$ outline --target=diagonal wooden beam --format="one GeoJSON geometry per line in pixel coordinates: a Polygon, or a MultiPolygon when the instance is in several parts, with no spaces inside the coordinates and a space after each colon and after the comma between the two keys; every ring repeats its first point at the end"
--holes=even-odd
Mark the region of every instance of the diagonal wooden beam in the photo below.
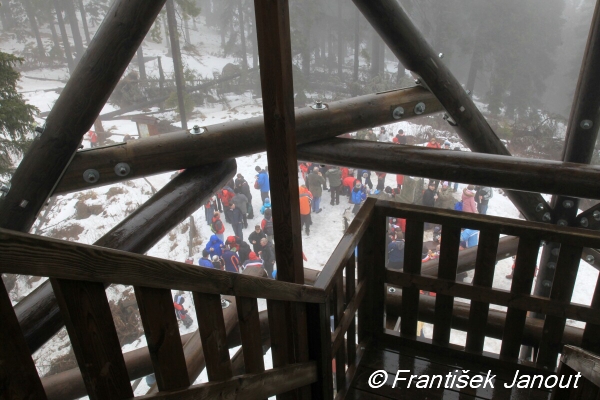
{"type": "MultiPolygon", "coordinates": [[[[352,0],[355,4],[406,68],[417,74],[420,78],[436,96],[456,123],[456,130],[473,151],[501,155],[511,155],[496,135],[461,85],[429,45],[396,0],[352,0]]],[[[508,191],[507,194],[517,208],[528,220],[541,221],[544,214],[551,210],[541,195],[536,194],[508,191]]]]}
{"type": "Polygon", "coordinates": [[[78,64],[49,115],[43,133],[34,142],[14,174],[10,191],[0,203],[0,227],[25,232],[29,231],[38,213],[52,192],[76,151],[83,136],[92,125],[153,23],[166,0],[118,0],[113,3],[90,45],[78,64]]]}

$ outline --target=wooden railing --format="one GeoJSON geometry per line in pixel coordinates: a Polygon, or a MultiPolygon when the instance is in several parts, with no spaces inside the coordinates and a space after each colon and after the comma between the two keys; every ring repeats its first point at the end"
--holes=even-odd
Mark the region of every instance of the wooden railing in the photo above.
{"type": "MultiPolygon", "coordinates": [[[[124,399],[134,397],[104,288],[104,283],[135,285],[137,298],[139,288],[143,288],[143,302],[137,299],[160,392],[142,398],[178,398],[184,393],[204,398],[227,397],[243,389],[248,398],[264,398],[317,383],[317,363],[313,360],[290,364],[266,371],[264,367],[257,298],[266,298],[269,306],[284,302],[302,305],[325,304],[327,294],[321,289],[263,278],[208,269],[104,248],[61,241],[0,229],[0,273],[15,273],[50,277],[90,399],[124,399]],[[170,289],[192,291],[209,383],[190,386],[189,373],[173,310],[170,289]],[[246,374],[234,377],[226,339],[227,333],[220,295],[234,296],[242,342],[246,374]],[[165,319],[155,318],[153,314],[161,314],[165,319]],[[166,313],[158,313],[159,310],[171,310],[166,313]]],[[[19,359],[31,361],[28,348],[9,348],[5,341],[0,352],[4,391],[12,398],[47,398],[35,371],[7,370],[8,361],[19,359]],[[24,385],[21,379],[25,372],[32,385],[24,385]]],[[[8,300],[1,298],[3,325],[0,329],[0,339],[7,340],[22,334],[8,300]]],[[[270,321],[270,330],[274,330],[278,321],[270,321]]]]}
{"type": "Polygon", "coordinates": [[[560,384],[556,386],[551,398],[553,400],[574,400],[597,399],[600,394],[600,357],[584,350],[573,346],[565,346],[562,353],[558,372],[560,384]]]}
{"type": "MultiPolygon", "coordinates": [[[[500,352],[501,359],[517,361],[524,331],[527,312],[538,312],[546,316],[538,353],[535,362],[536,366],[553,370],[556,366],[557,355],[562,351],[562,340],[567,318],[585,322],[583,348],[597,348],[600,337],[590,334],[597,331],[600,325],[597,301],[588,306],[571,303],[580,258],[584,247],[596,247],[600,245],[600,234],[589,230],[560,227],[509,219],[381,201],[377,202],[373,229],[375,233],[375,250],[371,274],[375,287],[373,292],[383,304],[384,286],[391,285],[402,288],[402,306],[399,335],[402,340],[425,341],[416,337],[418,316],[419,290],[436,292],[432,345],[449,347],[454,297],[469,299],[471,303],[465,350],[469,353],[483,354],[483,349],[489,304],[508,307],[500,352]],[[559,258],[555,266],[555,278],[549,299],[531,295],[539,248],[542,241],[561,243],[559,258]],[[516,264],[510,291],[492,288],[499,234],[519,237],[516,264]],[[404,268],[402,272],[385,269],[384,253],[386,221],[387,216],[406,219],[404,268]],[[461,228],[470,228],[480,232],[474,279],[471,284],[456,282],[456,274],[461,228]],[[423,226],[425,222],[442,225],[442,233],[438,277],[421,276],[421,256],[423,241],[423,226]]],[[[373,332],[375,338],[391,339],[392,334],[383,332],[383,307],[373,308],[373,314],[379,321],[373,332]]]]}

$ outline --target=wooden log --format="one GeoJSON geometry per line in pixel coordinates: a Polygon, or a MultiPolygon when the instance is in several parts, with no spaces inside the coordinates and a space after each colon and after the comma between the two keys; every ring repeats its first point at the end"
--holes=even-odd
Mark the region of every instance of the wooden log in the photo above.
{"type": "MultiPolygon", "coordinates": [[[[263,116],[249,119],[208,126],[207,132],[195,136],[185,132],[156,136],[112,146],[77,152],[55,192],[64,193],[141,177],[147,175],[205,164],[265,151],[266,145],[263,116]],[[127,162],[131,168],[130,174],[122,178],[114,173],[116,163],[127,162]],[[96,169],[101,177],[94,183],[89,183],[83,180],[82,173],[89,169],[96,169]],[[199,151],[204,156],[198,157],[199,151]]],[[[439,103],[431,93],[421,88],[410,88],[378,94],[368,95],[329,103],[326,110],[314,110],[309,107],[296,110],[296,123],[297,143],[301,144],[336,136],[369,127],[395,122],[390,110],[400,106],[406,110],[402,120],[410,119],[415,116],[413,109],[417,103],[422,102],[428,106],[425,115],[443,110],[439,103]]]]}
{"type": "MultiPolygon", "coordinates": [[[[143,254],[151,248],[173,228],[204,204],[205,200],[221,187],[236,173],[236,160],[228,160],[222,162],[201,167],[189,169],[177,176],[138,209],[97,241],[94,245],[143,254]]],[[[33,353],[64,325],[50,283],[47,281],[15,306],[15,311],[30,349],[33,353]]]]}
{"type": "Polygon", "coordinates": [[[0,328],[0,398],[7,399],[40,399],[45,400],[46,396],[36,369],[25,340],[19,328],[18,321],[13,310],[12,304],[4,285],[0,281],[0,315],[3,319],[0,328]]]}
{"type": "MultiPolygon", "coordinates": [[[[476,184],[509,189],[561,194],[585,198],[600,198],[600,190],[595,184],[600,178],[600,167],[545,160],[538,160],[479,153],[437,150],[420,147],[335,138],[298,146],[298,157],[302,160],[359,168],[367,166],[377,171],[476,184]]],[[[534,212],[537,217],[529,219],[539,221],[547,209],[534,212]]]]}
{"type": "MultiPolygon", "coordinates": [[[[498,250],[499,238],[497,231],[481,231],[477,255],[477,263],[473,280],[473,284],[483,287],[491,288],[493,283],[497,251],[498,250]]],[[[466,351],[482,353],[485,340],[484,329],[487,323],[489,308],[489,303],[472,301],[469,319],[469,326],[466,343],[466,351]]]]}
{"type": "MultiPolygon", "coordinates": [[[[507,149],[496,135],[465,90],[426,41],[396,0],[381,0],[377,1],[363,0],[352,0],[385,42],[406,68],[417,74],[420,78],[436,96],[456,123],[456,130],[472,151],[484,153],[503,155],[511,155],[507,149]]],[[[509,191],[508,196],[523,215],[530,220],[542,221],[542,215],[551,210],[541,195],[509,191]],[[543,212],[536,212],[537,204],[542,204],[543,212]]]]}
{"type": "Polygon", "coordinates": [[[44,132],[31,146],[13,175],[11,189],[0,205],[0,227],[25,232],[29,231],[37,215],[53,191],[80,144],[83,136],[91,126],[106,102],[164,4],[165,0],[151,1],[137,0],[131,1],[120,0],[113,3],[90,45],[78,64],[46,120],[44,132]]]}
{"type": "MultiPolygon", "coordinates": [[[[420,221],[408,220],[406,228],[404,258],[404,271],[416,275],[421,274],[421,265],[424,224],[420,221]]],[[[402,334],[416,336],[418,319],[419,290],[416,288],[404,288],[402,292],[403,296],[401,315],[401,330],[402,334]]]]}
{"type": "Polygon", "coordinates": [[[249,277],[245,275],[210,269],[200,269],[191,265],[109,249],[46,238],[42,238],[0,229],[0,251],[7,263],[0,264],[0,273],[17,273],[39,276],[94,282],[113,282],[127,285],[142,286],[216,294],[262,298],[274,300],[298,302],[324,302],[326,295],[322,290],[302,285],[276,281],[266,278],[249,277]]]}

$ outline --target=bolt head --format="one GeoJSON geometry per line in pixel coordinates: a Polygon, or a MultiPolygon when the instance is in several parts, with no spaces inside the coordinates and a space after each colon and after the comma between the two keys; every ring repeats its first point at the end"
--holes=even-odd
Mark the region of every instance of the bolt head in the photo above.
{"type": "Polygon", "coordinates": [[[544,205],[542,203],[538,203],[538,205],[536,207],[536,211],[539,212],[543,211],[544,209],[544,205]]]}
{"type": "Polygon", "coordinates": [[[554,256],[558,256],[559,255],[560,249],[557,247],[556,247],[551,250],[551,254],[554,256]]]}
{"type": "Polygon", "coordinates": [[[444,53],[441,53],[441,51],[438,55],[438,56],[441,60],[444,56],[444,53]]]}
{"type": "Polygon", "coordinates": [[[584,217],[580,221],[580,225],[583,227],[587,227],[589,224],[588,219],[584,217]]]}
{"type": "Polygon", "coordinates": [[[414,113],[418,115],[420,115],[424,113],[426,109],[426,105],[422,102],[420,102],[416,104],[414,108],[414,113]]]}
{"type": "Polygon", "coordinates": [[[549,262],[547,265],[547,268],[550,269],[555,269],[556,265],[557,264],[553,262],[549,262]]]}
{"type": "Polygon", "coordinates": [[[543,214],[542,219],[543,221],[548,222],[551,220],[551,214],[548,212],[547,212],[543,214]]]}
{"type": "Polygon", "coordinates": [[[591,264],[593,264],[595,261],[594,256],[590,255],[586,256],[586,261],[591,264]]]}
{"type": "Polygon", "coordinates": [[[552,282],[548,280],[544,280],[542,284],[543,284],[544,287],[549,288],[552,286],[552,282]]]}
{"type": "Polygon", "coordinates": [[[394,109],[392,114],[393,118],[397,120],[402,118],[405,112],[404,108],[400,106],[399,106],[394,109]]]}
{"type": "Polygon", "coordinates": [[[393,287],[389,287],[391,288],[388,288],[388,292],[391,293],[395,293],[396,291],[397,290],[393,287]]]}
{"type": "Polygon", "coordinates": [[[571,200],[566,200],[564,201],[563,202],[563,207],[569,209],[567,208],[572,208],[574,206],[574,202],[571,200]]]}
{"type": "Polygon", "coordinates": [[[566,220],[562,219],[561,219],[557,221],[557,225],[562,226],[567,226],[568,224],[566,220]]]}
{"type": "Polygon", "coordinates": [[[415,79],[415,81],[414,81],[416,85],[420,85],[421,84],[421,80],[419,79],[415,79]]]}
{"type": "Polygon", "coordinates": [[[594,211],[593,213],[593,217],[596,221],[600,221],[600,211],[594,211]]]}
{"type": "Polygon", "coordinates": [[[592,128],[593,124],[594,123],[590,120],[586,120],[588,119],[581,121],[580,126],[583,129],[587,130],[592,128]]]}

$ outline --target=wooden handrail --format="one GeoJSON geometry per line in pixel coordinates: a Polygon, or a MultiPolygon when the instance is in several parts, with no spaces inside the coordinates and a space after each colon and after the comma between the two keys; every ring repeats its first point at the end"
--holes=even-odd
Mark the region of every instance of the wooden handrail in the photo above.
{"type": "Polygon", "coordinates": [[[394,202],[383,200],[377,200],[377,208],[381,207],[386,215],[391,217],[411,219],[419,221],[444,225],[445,224],[478,230],[492,229],[499,230],[500,234],[515,236],[537,236],[541,240],[556,242],[575,246],[596,248],[600,246],[600,233],[584,229],[558,226],[541,223],[462,212],[394,202]]]}
{"type": "Polygon", "coordinates": [[[211,294],[219,294],[297,302],[322,303],[327,299],[324,290],[308,286],[276,281],[272,279],[246,276],[239,274],[197,267],[182,263],[110,249],[47,238],[0,229],[0,254],[3,261],[0,267],[0,273],[13,273],[73,280],[110,283],[189,291],[211,294]]]}
{"type": "Polygon", "coordinates": [[[354,251],[358,243],[364,234],[374,214],[376,199],[369,197],[365,202],[346,231],[319,275],[314,285],[315,288],[322,289],[329,295],[333,287],[334,279],[337,275],[346,265],[346,263],[354,251]]]}
{"type": "Polygon", "coordinates": [[[561,357],[561,363],[565,364],[574,371],[582,374],[580,375],[600,388],[600,357],[597,355],[580,348],[568,345],[565,345],[561,357]]]}

